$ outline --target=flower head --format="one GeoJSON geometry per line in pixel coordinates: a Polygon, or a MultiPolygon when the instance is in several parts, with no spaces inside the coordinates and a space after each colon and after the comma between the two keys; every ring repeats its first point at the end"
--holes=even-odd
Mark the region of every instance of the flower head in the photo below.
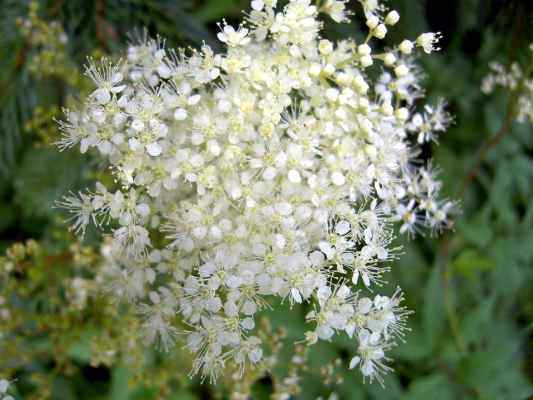
{"type": "MultiPolygon", "coordinates": [[[[365,378],[379,380],[388,369],[386,352],[404,332],[406,310],[400,305],[401,295],[365,297],[364,293],[379,287],[398,251],[392,244],[395,230],[412,235],[424,225],[435,231],[447,226],[454,203],[438,198],[440,186],[430,167],[424,168],[416,158],[418,142],[430,141],[450,122],[443,106],[431,107],[423,104],[419,70],[409,53],[415,52],[413,42],[407,40],[387,51],[386,57],[373,50],[373,40],[382,40],[400,16],[395,12],[387,13],[378,0],[361,0],[369,33],[365,44],[346,39],[335,43],[320,36],[322,24],[317,15],[324,12],[337,22],[347,21],[346,1],[325,1],[319,8],[309,0],[291,0],[278,9],[275,0],[252,1],[245,24],[234,28],[223,21],[218,36],[226,50],[218,55],[205,44],[199,51],[168,50],[163,40],[142,35],[129,46],[124,63],[88,64],[87,73],[97,86],[77,112],[68,112],[59,144],[60,150],[79,144],[82,152],[95,148],[108,165],[114,184],[67,197],[59,204],[72,212],[73,229],[83,234],[91,219],[97,227],[111,230],[102,248],[105,264],[100,279],[117,298],[133,303],[141,319],[142,337],[167,351],[181,336],[194,356],[193,372],[214,381],[230,363],[242,373],[244,368],[254,368],[265,357],[260,335],[256,334],[256,315],[276,297],[293,305],[311,302],[313,309],[306,318],[314,327],[305,334],[309,345],[345,333],[354,343],[357,354],[350,366],[358,365],[365,378]],[[366,68],[376,68],[377,74],[367,73],[366,68]]],[[[428,53],[434,50],[438,35],[426,33],[415,42],[428,53]]]]}

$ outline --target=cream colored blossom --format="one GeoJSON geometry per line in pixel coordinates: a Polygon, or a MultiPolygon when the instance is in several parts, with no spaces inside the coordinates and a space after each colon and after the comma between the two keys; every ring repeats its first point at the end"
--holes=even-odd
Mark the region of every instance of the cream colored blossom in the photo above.
{"type": "MultiPolygon", "coordinates": [[[[441,108],[423,108],[419,69],[407,55],[415,50],[412,42],[407,40],[379,55],[372,40],[383,39],[400,16],[394,11],[384,16],[385,8],[376,0],[361,1],[369,34],[365,43],[349,39],[333,42],[321,37],[320,12],[341,23],[348,19],[344,1],[327,0],[319,9],[309,0],[292,0],[280,9],[274,0],[253,1],[245,23],[235,28],[222,22],[218,36],[226,51],[217,55],[206,45],[186,56],[184,50],[166,50],[163,40],[144,38],[129,45],[125,63],[87,67],[96,87],[77,112],[68,112],[60,127],[64,134],[59,144],[61,150],[80,144],[80,151],[96,150],[107,163],[116,184],[68,196],[59,204],[70,210],[74,229],[82,235],[90,223],[111,232],[101,250],[105,261],[99,281],[117,298],[134,304],[143,319],[141,337],[167,351],[181,337],[195,357],[193,372],[215,380],[227,364],[253,368],[264,356],[260,339],[255,334],[255,317],[275,296],[291,303],[310,303],[313,310],[306,318],[312,325],[306,335],[309,345],[344,333],[355,343],[351,367],[358,365],[365,378],[381,380],[380,374],[388,371],[386,352],[402,334],[407,311],[400,305],[402,295],[365,297],[362,291],[379,286],[398,252],[391,244],[396,230],[413,235],[423,224],[436,231],[449,226],[453,203],[438,198],[439,182],[414,158],[417,141],[433,140],[435,133],[444,130],[449,119],[441,108]],[[188,329],[180,332],[175,323],[180,319],[188,329]],[[375,65],[376,74],[365,71],[375,65]]],[[[86,298],[84,282],[72,281],[72,303],[81,308],[86,298]]],[[[420,36],[415,43],[426,52],[434,51],[435,36],[420,36]]]]}

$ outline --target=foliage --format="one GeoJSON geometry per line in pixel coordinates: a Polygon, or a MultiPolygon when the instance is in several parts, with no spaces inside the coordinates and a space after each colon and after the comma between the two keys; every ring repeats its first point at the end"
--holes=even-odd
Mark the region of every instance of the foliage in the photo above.
{"type": "MultiPolygon", "coordinates": [[[[174,44],[215,43],[216,22],[225,15],[229,22],[238,17],[243,3],[230,1],[102,0],[40,1],[38,8],[25,1],[3,0],[0,7],[4,13],[0,42],[0,249],[7,254],[0,261],[0,376],[12,380],[8,392],[16,398],[101,399],[171,399],[226,398],[250,387],[254,398],[265,398],[290,386],[295,398],[326,398],[334,391],[341,399],[524,399],[533,395],[533,357],[532,353],[533,303],[529,288],[533,282],[533,204],[532,125],[513,121],[512,95],[500,89],[488,96],[480,92],[482,79],[490,72],[488,63],[495,60],[507,65],[514,61],[524,66],[531,60],[531,6],[522,1],[507,2],[476,0],[443,2],[390,0],[389,5],[401,11],[398,38],[427,30],[443,31],[443,51],[425,62],[428,92],[447,98],[456,122],[436,145],[426,146],[423,151],[437,159],[442,168],[446,194],[462,197],[463,214],[457,217],[456,230],[442,238],[404,242],[404,254],[391,279],[402,284],[409,308],[416,311],[409,321],[410,332],[404,345],[398,347],[393,354],[396,373],[385,378],[385,390],[376,385],[362,386],[359,378],[339,367],[337,359],[348,362],[348,344],[340,339],[310,355],[298,347],[294,359],[287,359],[294,336],[302,330],[298,320],[280,312],[264,331],[277,358],[255,375],[236,380],[228,373],[216,387],[203,387],[186,376],[191,360],[179,350],[167,357],[132,344],[131,325],[139,323],[129,309],[118,309],[90,288],[98,267],[91,231],[83,246],[75,245],[72,237],[66,236],[52,203],[70,188],[83,186],[94,179],[94,159],[78,161],[47,146],[58,138],[52,119],[72,100],[72,93],[87,90],[87,83],[78,72],[86,54],[100,55],[116,51],[134,26],[147,26],[152,33],[158,32],[174,44]],[[86,285],[87,307],[81,311],[75,307],[80,300],[70,294],[72,285],[86,285]],[[304,378],[298,386],[290,379],[296,372],[304,378]],[[120,350],[115,354],[106,351],[111,348],[120,350]]],[[[340,28],[328,27],[335,35],[361,37],[364,30],[352,23],[340,28]]],[[[303,316],[307,310],[296,308],[303,316]]]]}

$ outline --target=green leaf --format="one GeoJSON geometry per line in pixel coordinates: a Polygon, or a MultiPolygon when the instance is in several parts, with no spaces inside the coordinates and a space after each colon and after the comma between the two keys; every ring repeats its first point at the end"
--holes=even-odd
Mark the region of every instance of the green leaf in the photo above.
{"type": "Polygon", "coordinates": [[[411,362],[420,362],[429,356],[432,350],[431,343],[428,344],[427,338],[421,326],[408,320],[408,326],[411,330],[404,339],[406,341],[393,349],[391,353],[394,359],[399,359],[411,362]]]}
{"type": "Polygon", "coordinates": [[[463,397],[459,397],[457,391],[444,374],[435,374],[417,379],[409,386],[409,390],[404,397],[405,400],[425,400],[429,399],[434,400],[454,400],[459,398],[466,399],[463,397]]]}
{"type": "Polygon", "coordinates": [[[523,376],[520,370],[520,365],[510,351],[514,349],[504,346],[494,346],[469,355],[465,360],[464,364],[459,372],[461,376],[469,386],[477,389],[477,391],[482,393],[483,398],[496,400],[509,399],[527,399],[533,392],[533,387],[526,380],[523,376]]]}
{"type": "Polygon", "coordinates": [[[53,380],[52,398],[55,399],[74,400],[78,398],[74,389],[72,381],[70,381],[62,377],[58,376],[53,380]]]}
{"type": "Polygon", "coordinates": [[[94,335],[96,331],[87,329],[84,332],[79,341],[72,344],[68,350],[68,355],[73,359],[83,363],[89,363],[91,359],[91,340],[94,335]]]}
{"type": "Polygon", "coordinates": [[[461,334],[463,339],[468,343],[477,343],[483,340],[483,335],[480,335],[480,332],[485,332],[490,329],[491,321],[494,317],[493,310],[494,304],[496,300],[496,296],[492,296],[483,301],[472,310],[472,311],[465,313],[461,321],[461,334]]]}
{"type": "Polygon", "coordinates": [[[168,400],[196,400],[199,398],[189,391],[183,390],[179,390],[171,395],[168,400]]]}
{"type": "Polygon", "coordinates": [[[427,345],[431,348],[433,348],[437,339],[442,333],[445,321],[444,316],[445,315],[443,301],[442,278],[440,270],[438,268],[434,267],[427,282],[424,292],[424,296],[422,314],[423,327],[427,345]]]}
{"type": "Polygon", "coordinates": [[[15,220],[16,212],[16,210],[14,206],[10,204],[4,204],[0,203],[0,233],[11,225],[12,225],[15,220]]]}
{"type": "Polygon", "coordinates": [[[70,190],[75,190],[79,187],[84,164],[84,160],[80,155],[73,152],[61,153],[55,149],[33,148],[26,153],[14,180],[15,198],[27,219],[38,217],[49,217],[59,211],[53,209],[54,202],[58,200],[70,190]]]}
{"type": "Polygon", "coordinates": [[[195,15],[198,20],[202,22],[211,22],[220,20],[225,17],[231,14],[236,10],[240,10],[241,9],[240,5],[237,5],[235,0],[210,0],[195,15]]]}
{"type": "Polygon", "coordinates": [[[488,245],[493,235],[492,231],[493,227],[490,223],[490,209],[485,208],[474,215],[473,218],[468,219],[461,219],[458,221],[459,231],[465,238],[467,240],[478,247],[482,248],[488,245]]]}
{"type": "Polygon", "coordinates": [[[129,380],[132,373],[125,368],[121,367],[115,367],[112,371],[112,381],[109,396],[110,400],[126,400],[130,398],[129,380]]]}
{"type": "Polygon", "coordinates": [[[492,258],[482,255],[476,249],[468,248],[461,251],[452,264],[453,270],[468,278],[474,278],[477,273],[492,270],[495,266],[495,262],[492,258]]]}

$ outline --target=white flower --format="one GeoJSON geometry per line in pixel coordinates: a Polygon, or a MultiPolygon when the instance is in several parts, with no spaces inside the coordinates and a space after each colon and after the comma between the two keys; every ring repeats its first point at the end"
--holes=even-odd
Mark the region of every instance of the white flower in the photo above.
{"type": "Polygon", "coordinates": [[[358,364],[360,365],[360,369],[364,377],[372,381],[376,378],[381,384],[383,383],[381,375],[392,370],[383,363],[386,361],[384,350],[381,346],[379,335],[375,334],[364,329],[359,332],[358,338],[359,344],[358,351],[360,355],[353,357],[350,365],[354,367],[358,364]]]}
{"type": "Polygon", "coordinates": [[[293,183],[297,184],[301,182],[301,177],[300,173],[296,170],[293,169],[288,172],[288,178],[291,183],[293,183]]]}
{"type": "Polygon", "coordinates": [[[112,64],[109,60],[104,59],[98,67],[91,58],[85,72],[87,76],[91,78],[98,87],[90,96],[95,99],[98,104],[105,105],[111,100],[113,94],[117,94],[123,91],[126,87],[126,85],[118,85],[124,80],[123,75],[119,72],[120,66],[112,64]]]}
{"type": "Polygon", "coordinates": [[[414,46],[412,42],[406,39],[407,40],[404,40],[400,43],[399,48],[400,51],[405,54],[409,54],[411,53],[414,46]]]}
{"type": "Polygon", "coordinates": [[[350,11],[346,10],[346,6],[347,0],[327,0],[321,8],[321,11],[329,15],[334,21],[338,23],[349,22],[350,11]]]}
{"type": "Polygon", "coordinates": [[[433,51],[437,51],[441,49],[436,46],[441,37],[441,33],[434,33],[430,32],[428,33],[423,33],[417,38],[416,43],[419,47],[422,47],[425,53],[429,54],[433,51]]]}
{"type": "Polygon", "coordinates": [[[335,233],[342,236],[347,234],[350,231],[351,227],[348,221],[344,220],[340,220],[335,226],[335,233]]]}
{"type": "Polygon", "coordinates": [[[399,13],[397,11],[393,10],[389,12],[385,18],[385,23],[388,25],[394,25],[399,21],[400,17],[399,13]]]}
{"type": "Polygon", "coordinates": [[[85,235],[86,229],[91,220],[96,221],[93,214],[96,210],[93,206],[93,199],[90,194],[90,192],[86,193],[78,192],[80,193],[76,194],[71,193],[63,197],[63,200],[56,202],[57,206],[68,210],[71,215],[66,221],[72,221],[71,230],[82,237],[85,235]]]}
{"type": "Polygon", "coordinates": [[[250,39],[248,36],[249,30],[243,27],[239,27],[236,31],[231,25],[224,25],[221,32],[218,33],[217,36],[220,41],[225,43],[229,46],[243,46],[249,43],[250,39]]]}
{"type": "MultiPolygon", "coordinates": [[[[522,123],[528,121],[533,123],[533,80],[524,74],[522,67],[516,62],[511,64],[509,69],[496,62],[489,63],[490,73],[483,79],[481,87],[483,93],[488,94],[492,93],[496,86],[500,86],[508,90],[511,96],[517,97],[516,105],[517,104],[516,120],[522,123]]],[[[530,45],[530,50],[533,49],[533,45],[530,45]]]]}
{"type": "Polygon", "coordinates": [[[6,393],[9,387],[10,383],[5,379],[0,379],[0,393],[6,393]]]}

